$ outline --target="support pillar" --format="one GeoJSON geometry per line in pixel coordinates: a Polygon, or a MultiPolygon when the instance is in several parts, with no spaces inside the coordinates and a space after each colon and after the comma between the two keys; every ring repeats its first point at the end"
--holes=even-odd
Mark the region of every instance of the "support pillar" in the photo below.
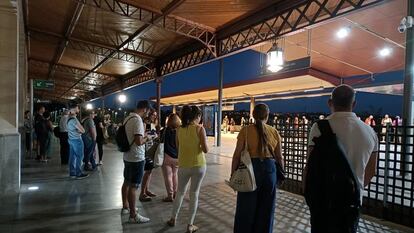
{"type": "Polygon", "coordinates": [[[217,118],[217,122],[216,129],[217,131],[216,146],[219,147],[221,146],[221,131],[222,113],[222,109],[223,93],[223,89],[224,71],[224,67],[223,60],[222,58],[219,62],[219,76],[218,95],[218,99],[217,118]]]}
{"type": "Polygon", "coordinates": [[[160,130],[161,126],[161,91],[162,77],[157,77],[156,80],[156,94],[157,96],[156,109],[158,117],[158,122],[157,126],[160,130]]]}
{"type": "Polygon", "coordinates": [[[22,13],[20,1],[0,1],[0,96],[0,196],[13,195],[18,193],[20,188],[20,176],[21,154],[22,154],[20,130],[23,126],[24,103],[26,100],[25,86],[26,74],[25,70],[26,62],[26,52],[24,38],[23,21],[21,17],[22,13]]]}
{"type": "Polygon", "coordinates": [[[250,109],[249,122],[250,124],[250,119],[254,118],[253,117],[253,112],[255,105],[255,99],[254,97],[250,97],[250,109]]]}
{"type": "MultiPolygon", "coordinates": [[[[406,34],[406,43],[405,62],[404,85],[403,126],[413,126],[414,120],[413,107],[414,101],[413,97],[414,81],[414,28],[412,27],[407,29],[406,34]]],[[[403,166],[401,170],[405,173],[409,170],[410,154],[412,153],[412,149],[411,145],[413,144],[413,138],[409,136],[413,135],[413,129],[406,128],[404,134],[408,136],[403,137],[403,141],[404,149],[402,155],[402,166],[403,166]]],[[[407,16],[414,16],[414,0],[407,0],[407,16]]]]}

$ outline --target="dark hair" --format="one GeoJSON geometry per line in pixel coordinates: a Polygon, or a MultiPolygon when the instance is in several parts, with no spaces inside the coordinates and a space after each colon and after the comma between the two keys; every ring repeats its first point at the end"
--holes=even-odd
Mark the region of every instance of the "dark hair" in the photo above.
{"type": "Polygon", "coordinates": [[[26,115],[30,113],[30,111],[26,110],[24,113],[24,115],[26,115]]]}
{"type": "Polygon", "coordinates": [[[46,120],[48,118],[52,115],[49,114],[51,113],[47,111],[47,112],[44,113],[43,116],[46,120]]]}
{"type": "Polygon", "coordinates": [[[259,142],[258,148],[262,153],[262,155],[266,154],[266,152],[270,152],[268,148],[268,136],[264,129],[269,113],[269,109],[267,105],[262,103],[256,105],[253,111],[253,116],[255,120],[255,126],[258,132],[259,142]]]}
{"type": "Polygon", "coordinates": [[[70,101],[68,104],[68,108],[71,109],[75,108],[79,106],[77,102],[75,101],[70,101]]]}
{"type": "Polygon", "coordinates": [[[36,111],[38,111],[42,108],[46,108],[45,107],[44,105],[38,105],[36,109],[36,111]]]}
{"type": "Polygon", "coordinates": [[[138,102],[137,105],[137,109],[152,109],[151,105],[150,105],[149,101],[145,100],[142,100],[138,102]]]}
{"type": "Polygon", "coordinates": [[[351,86],[343,84],[335,88],[332,93],[331,96],[332,103],[334,107],[338,108],[347,108],[351,107],[355,99],[355,92],[353,88],[351,86]]]}
{"type": "Polygon", "coordinates": [[[197,106],[191,105],[193,106],[186,105],[182,108],[181,112],[181,116],[182,126],[180,127],[186,127],[193,121],[198,117],[201,116],[201,110],[197,106]]]}

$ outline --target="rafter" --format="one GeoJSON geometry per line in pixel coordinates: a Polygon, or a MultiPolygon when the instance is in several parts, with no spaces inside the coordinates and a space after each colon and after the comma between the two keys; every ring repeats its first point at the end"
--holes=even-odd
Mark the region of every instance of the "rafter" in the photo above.
{"type": "MultiPolygon", "coordinates": [[[[384,0],[329,0],[329,8],[327,5],[328,0],[294,0],[290,1],[281,1],[225,27],[216,32],[218,53],[219,57],[227,56],[244,50],[250,47],[275,38],[281,37],[310,26],[315,26],[323,22],[345,14],[375,5],[384,2],[384,0]]],[[[194,66],[215,59],[213,55],[197,44],[190,43],[173,51],[157,61],[164,75],[194,66]]],[[[139,82],[139,78],[135,78],[133,86],[139,82]]],[[[134,76],[139,77],[139,73],[134,76]]]]}
{"type": "MultiPolygon", "coordinates": [[[[89,74],[84,78],[89,80],[92,79],[98,80],[106,82],[112,81],[117,79],[117,78],[108,74],[101,73],[95,72],[91,72],[87,70],[77,67],[69,66],[61,64],[57,64],[55,68],[58,72],[66,73],[76,77],[83,77],[87,74],[89,74]]],[[[30,65],[41,68],[46,69],[50,67],[51,63],[38,59],[30,58],[29,61],[30,65]]]]}
{"type": "Polygon", "coordinates": [[[116,0],[75,0],[84,4],[108,11],[146,23],[183,36],[197,40],[206,46],[214,54],[216,54],[216,44],[215,29],[211,28],[207,26],[177,17],[168,15],[173,11],[169,9],[173,6],[180,5],[184,0],[176,0],[169,4],[166,8],[161,11],[162,13],[152,11],[133,5],[116,0]]]}
{"type": "MultiPolygon", "coordinates": [[[[112,58],[133,63],[144,65],[152,61],[155,57],[151,55],[155,49],[155,45],[145,40],[138,40],[132,41],[127,45],[125,49],[119,50],[114,46],[95,42],[87,41],[77,38],[73,37],[69,37],[67,47],[68,48],[75,50],[88,52],[97,55],[102,56],[106,56],[114,51],[112,58]]],[[[63,37],[57,33],[45,31],[37,28],[30,27],[29,30],[32,34],[37,34],[49,36],[57,38],[62,39],[63,37]]]]}
{"type": "Polygon", "coordinates": [[[78,2],[70,20],[67,24],[65,32],[64,37],[60,42],[56,50],[52,60],[52,64],[49,68],[48,72],[47,79],[50,79],[54,74],[56,66],[59,62],[63,55],[66,48],[68,42],[67,38],[71,35],[73,31],[76,26],[80,16],[83,10],[84,5],[78,2]]]}
{"type": "Polygon", "coordinates": [[[224,55],[277,38],[288,35],[304,28],[326,21],[345,14],[383,2],[385,0],[336,0],[332,1],[324,0],[294,0],[279,2],[257,13],[221,30],[217,34],[220,45],[219,55],[224,55]]]}
{"type": "MultiPolygon", "coordinates": [[[[151,23],[147,23],[138,29],[123,42],[117,47],[117,50],[120,50],[124,48],[128,48],[129,44],[144,34],[152,27],[154,23],[160,22],[163,18],[169,14],[180,5],[185,1],[183,0],[174,0],[168,4],[162,11],[163,13],[153,18],[152,17],[151,23]]],[[[81,82],[83,78],[87,77],[88,74],[97,70],[107,62],[109,58],[113,55],[113,51],[109,55],[104,58],[92,69],[82,78],[75,83],[71,88],[73,88],[77,83],[81,82]]],[[[63,92],[62,96],[66,94],[70,89],[70,87],[67,91],[63,92]]],[[[101,2],[98,0],[93,0],[94,3],[101,2]]],[[[84,2],[90,1],[88,0],[81,0],[84,2]]],[[[121,88],[123,86],[122,82],[121,84],[121,88]]],[[[119,5],[119,2],[115,3],[119,5]]],[[[109,1],[107,0],[102,0],[105,1],[109,1]]]]}

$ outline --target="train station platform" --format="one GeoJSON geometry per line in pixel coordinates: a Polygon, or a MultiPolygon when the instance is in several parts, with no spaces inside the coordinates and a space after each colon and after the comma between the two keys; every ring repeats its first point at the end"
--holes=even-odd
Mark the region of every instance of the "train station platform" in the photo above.
{"type": "MultiPolygon", "coordinates": [[[[108,232],[112,233],[123,232],[162,233],[185,232],[186,221],[188,214],[188,203],[184,204],[177,226],[171,229],[164,223],[168,220],[173,204],[161,202],[165,192],[163,177],[160,169],[155,169],[150,187],[158,196],[150,202],[144,203],[139,202],[137,206],[142,214],[151,218],[151,222],[147,224],[127,224],[127,216],[120,216],[121,205],[121,194],[120,189],[123,181],[122,174],[123,166],[121,153],[117,151],[114,145],[108,143],[104,149],[104,164],[87,178],[82,180],[69,180],[67,168],[59,165],[58,146],[57,140],[51,148],[55,151],[49,163],[41,163],[31,160],[25,160],[22,172],[22,184],[20,196],[13,198],[1,198],[0,203],[0,232],[5,233],[57,232],[64,233],[91,232],[108,232]]],[[[208,170],[201,189],[199,207],[195,222],[200,228],[199,232],[222,233],[232,232],[234,217],[236,194],[224,184],[224,180],[229,176],[231,160],[236,134],[224,134],[223,139],[223,145],[219,148],[211,146],[210,153],[206,154],[208,170]]],[[[310,232],[309,212],[302,197],[285,191],[279,190],[277,194],[277,202],[275,218],[274,232],[310,232]]],[[[359,232],[414,232],[414,230],[367,216],[362,216],[359,227],[359,232]]]]}

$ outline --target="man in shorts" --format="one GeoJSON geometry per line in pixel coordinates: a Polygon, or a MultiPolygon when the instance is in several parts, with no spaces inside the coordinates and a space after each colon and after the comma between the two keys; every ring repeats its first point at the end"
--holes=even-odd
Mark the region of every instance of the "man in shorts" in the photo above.
{"type": "Polygon", "coordinates": [[[129,151],[124,153],[123,157],[124,161],[124,182],[122,188],[122,198],[123,206],[121,214],[129,214],[129,223],[145,223],[150,221],[149,218],[139,215],[136,208],[136,193],[137,189],[141,183],[144,172],[145,158],[145,143],[149,139],[145,137],[145,129],[142,119],[147,117],[151,109],[150,103],[147,101],[139,101],[137,105],[137,109],[128,116],[123,122],[128,140],[128,142],[131,146],[129,151]]]}

